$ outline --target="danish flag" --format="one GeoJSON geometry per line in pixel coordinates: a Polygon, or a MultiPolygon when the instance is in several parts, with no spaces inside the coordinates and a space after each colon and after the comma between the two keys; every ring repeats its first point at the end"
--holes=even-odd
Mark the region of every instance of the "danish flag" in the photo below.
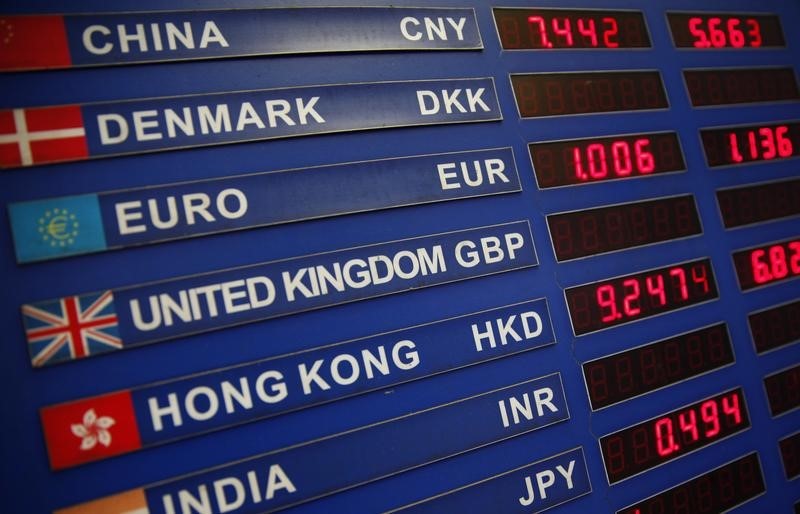
{"type": "Polygon", "coordinates": [[[9,110],[0,111],[0,168],[8,168],[63,161],[85,159],[89,154],[82,114],[79,106],[75,105],[9,110]]]}
{"type": "Polygon", "coordinates": [[[68,297],[62,299],[23,305],[22,310],[31,361],[34,367],[38,367],[106,352],[121,349],[123,344],[118,331],[118,318],[114,311],[112,291],[102,293],[68,297]]]}

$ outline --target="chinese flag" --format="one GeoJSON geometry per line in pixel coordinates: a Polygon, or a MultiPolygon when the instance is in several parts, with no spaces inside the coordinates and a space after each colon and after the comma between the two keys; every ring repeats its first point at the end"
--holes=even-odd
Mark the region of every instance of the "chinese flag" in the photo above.
{"type": "Polygon", "coordinates": [[[63,16],[46,16],[0,16],[0,70],[4,71],[69,67],[71,64],[63,16]]]}
{"type": "Polygon", "coordinates": [[[127,390],[46,407],[41,410],[40,414],[52,470],[59,470],[137,450],[142,447],[131,395],[127,390]]]}

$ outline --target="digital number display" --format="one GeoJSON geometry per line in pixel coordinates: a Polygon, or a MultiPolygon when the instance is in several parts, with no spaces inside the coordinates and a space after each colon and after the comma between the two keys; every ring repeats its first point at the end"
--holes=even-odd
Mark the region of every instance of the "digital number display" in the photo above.
{"type": "Polygon", "coordinates": [[[761,467],[757,453],[752,453],[678,485],[622,510],[617,511],[617,514],[652,514],[679,513],[708,514],[725,512],[765,492],[766,490],[761,467]]]}
{"type": "Polygon", "coordinates": [[[673,411],[603,437],[600,440],[601,452],[609,484],[613,484],[667,462],[744,430],[751,426],[741,387],[733,390],[673,411]]]}
{"type": "Polygon", "coordinates": [[[738,251],[733,254],[734,264],[740,288],[744,291],[797,277],[800,273],[800,239],[794,239],[738,251]]]}
{"type": "Polygon", "coordinates": [[[540,189],[647,176],[661,173],[685,170],[685,164],[677,134],[673,132],[569,140],[529,144],[529,149],[538,185],[540,189]]]}
{"type": "Polygon", "coordinates": [[[673,337],[584,363],[582,367],[592,410],[597,410],[714,370],[735,362],[727,326],[723,323],[673,337]]]}
{"type": "Polygon", "coordinates": [[[800,432],[799,432],[780,440],[779,444],[780,452],[786,477],[788,479],[793,479],[800,476],[800,432]]]}
{"type": "Polygon", "coordinates": [[[718,291],[710,260],[708,258],[600,281],[566,289],[565,296],[574,333],[578,336],[626,323],[665,313],[718,298],[718,291]]]}
{"type": "Polygon", "coordinates": [[[800,300],[750,314],[748,318],[751,333],[756,350],[760,354],[800,340],[800,300]]]}
{"type": "Polygon", "coordinates": [[[787,101],[798,100],[800,96],[793,68],[742,68],[736,69],[683,70],[684,76],[692,105],[696,107],[752,103],[787,101]]]}
{"type": "Polygon", "coordinates": [[[800,123],[796,122],[788,123],[758,124],[758,125],[704,129],[700,131],[701,138],[706,159],[709,167],[728,166],[763,161],[782,160],[800,156],[800,123]]]}
{"type": "Polygon", "coordinates": [[[561,9],[524,9],[494,8],[493,13],[502,48],[506,50],[581,49],[590,49],[643,48],[651,46],[644,19],[640,12],[626,11],[573,10],[561,9]]]}
{"type": "Polygon", "coordinates": [[[782,47],[786,45],[778,16],[772,15],[739,14],[731,13],[707,13],[667,13],[670,30],[676,47],[701,49],[782,47]]]}
{"type": "Polygon", "coordinates": [[[725,228],[731,228],[800,215],[800,179],[781,181],[720,190],[716,192],[717,199],[725,228]]]}
{"type": "Polygon", "coordinates": [[[590,209],[547,215],[547,221],[556,256],[559,262],[701,234],[702,229],[693,195],[684,195],[675,197],[614,205],[590,209]]]}
{"type": "Polygon", "coordinates": [[[660,73],[656,71],[623,71],[617,72],[542,73],[512,74],[510,77],[520,116],[525,118],[637,110],[664,109],[668,107],[668,103],[660,73]]]}
{"type": "Polygon", "coordinates": [[[772,417],[783,414],[800,406],[800,365],[782,371],[764,378],[764,384],[772,417]]]}

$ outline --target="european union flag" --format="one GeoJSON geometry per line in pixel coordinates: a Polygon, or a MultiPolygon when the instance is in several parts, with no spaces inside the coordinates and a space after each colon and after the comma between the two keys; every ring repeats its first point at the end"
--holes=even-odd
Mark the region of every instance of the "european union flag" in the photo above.
{"type": "Polygon", "coordinates": [[[9,204],[9,214],[18,263],[23,263],[103,250],[107,247],[97,195],[91,194],[9,204]]]}

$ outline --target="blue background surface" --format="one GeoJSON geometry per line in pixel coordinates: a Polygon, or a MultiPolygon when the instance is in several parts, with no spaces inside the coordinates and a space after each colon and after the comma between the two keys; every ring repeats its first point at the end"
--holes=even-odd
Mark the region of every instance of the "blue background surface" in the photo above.
{"type": "MultiPolygon", "coordinates": [[[[718,188],[797,176],[798,160],[709,170],[703,157],[697,128],[800,118],[800,103],[692,109],[681,77],[683,67],[800,65],[800,3],[780,0],[710,2],[709,10],[774,12],[781,15],[787,49],[690,51],[673,49],[664,11],[707,8],[699,1],[576,0],[568,6],[644,10],[653,49],[606,51],[501,52],[488,3],[439,0],[437,6],[476,7],[484,51],[367,53],[256,58],[8,74],[0,75],[0,108],[47,105],[336,83],[494,76],[504,121],[316,136],[112,158],[10,171],[0,174],[0,325],[3,329],[0,380],[4,396],[0,428],[0,492],[6,513],[44,512],[427,408],[560,370],[571,420],[301,506],[296,512],[381,511],[416,501],[581,445],[584,449],[593,492],[561,507],[556,512],[608,512],[620,508],[756,449],[764,467],[767,492],[736,512],[788,512],[800,496],[797,482],[785,481],[776,441],[800,428],[799,409],[771,420],[761,378],[800,360],[798,343],[757,357],[747,328],[747,313],[800,297],[800,279],[740,294],[730,256],[733,250],[798,235],[798,218],[724,231],[713,192],[718,188]],[[404,385],[57,473],[50,472],[37,412],[42,406],[210,369],[542,297],[548,298],[557,344],[404,385]],[[28,362],[18,305],[81,291],[91,291],[390,240],[519,220],[530,220],[540,265],[533,268],[369,300],[224,330],[42,370],[33,370],[28,362]],[[192,239],[23,266],[16,265],[5,205],[11,202],[322,164],[508,146],[514,151],[524,192],[327,219],[192,239]],[[737,360],[734,365],[591,415],[579,363],[723,320],[728,322],[737,360]],[[573,337],[563,297],[563,287],[706,256],[712,259],[720,291],[719,301],[578,338],[573,337]],[[753,423],[752,429],[609,488],[606,482],[597,437],[741,384],[753,423]],[[696,196],[705,235],[557,265],[545,225],[545,214],[685,192],[696,196]],[[687,173],[545,191],[537,190],[526,147],[526,142],[677,129],[688,167],[687,173]],[[661,70],[671,108],[664,111],[518,120],[507,73],[655,68],[661,70]]],[[[102,1],[2,1],[2,13],[104,12],[112,6],[102,1]]],[[[112,7],[119,10],[222,8],[230,4],[207,0],[163,2],[119,0],[112,7]]],[[[558,2],[503,0],[502,6],[558,6],[558,2]]],[[[313,5],[311,1],[275,2],[270,6],[313,5]]],[[[262,2],[238,0],[236,7],[264,6],[262,2]]],[[[417,0],[396,0],[393,5],[419,5],[417,0]]]]}

